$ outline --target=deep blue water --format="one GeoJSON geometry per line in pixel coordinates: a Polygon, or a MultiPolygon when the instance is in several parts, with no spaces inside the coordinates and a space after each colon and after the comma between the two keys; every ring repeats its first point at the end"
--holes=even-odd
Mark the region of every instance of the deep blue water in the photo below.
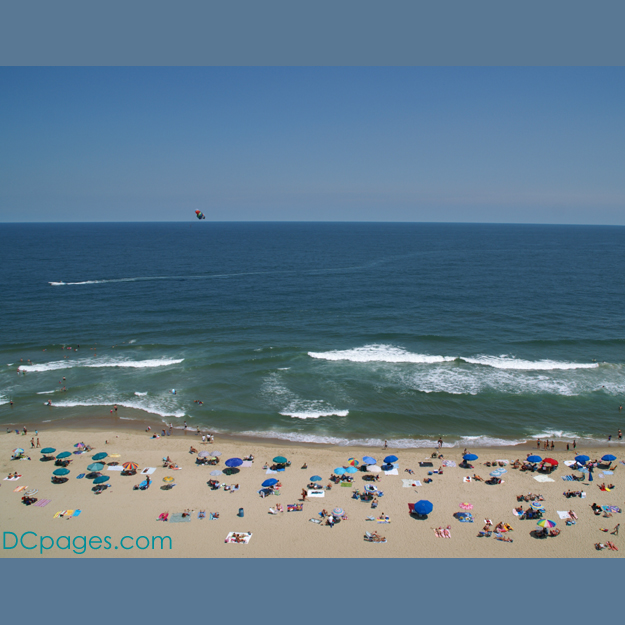
{"type": "Polygon", "coordinates": [[[386,439],[398,446],[420,445],[441,435],[460,444],[496,444],[542,435],[552,438],[606,438],[624,425],[625,415],[617,409],[625,399],[625,227],[442,224],[196,223],[87,224],[0,224],[0,276],[2,285],[0,351],[0,423],[108,415],[115,402],[123,417],[199,425],[216,430],[315,441],[378,441],[386,439]]]}

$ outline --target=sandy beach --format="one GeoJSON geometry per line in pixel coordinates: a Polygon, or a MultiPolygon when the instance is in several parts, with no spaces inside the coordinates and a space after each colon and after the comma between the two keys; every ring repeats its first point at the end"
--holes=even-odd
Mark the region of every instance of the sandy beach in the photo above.
{"type": "MultiPolygon", "coordinates": [[[[621,513],[594,515],[590,505],[624,507],[625,482],[620,443],[576,450],[595,459],[611,453],[618,458],[612,475],[595,468],[593,482],[563,481],[562,476],[575,473],[563,463],[576,455],[559,443],[553,451],[536,451],[535,445],[468,450],[480,456],[471,469],[448,466],[438,475],[442,460],[430,458],[434,449],[404,450],[274,444],[266,441],[242,441],[216,438],[211,445],[190,431],[170,437],[151,438],[153,432],[120,429],[39,430],[40,447],[73,452],[67,483],[51,484],[54,461],[42,462],[40,449],[30,449],[31,430],[27,436],[5,433],[0,436],[0,470],[3,478],[17,471],[19,480],[0,480],[0,519],[4,534],[2,557],[486,557],[620,557],[625,549],[622,536],[610,534],[621,519],[621,513]],[[362,493],[367,473],[358,471],[350,487],[333,484],[319,500],[305,501],[301,511],[287,511],[288,505],[301,503],[301,494],[313,475],[320,475],[324,487],[336,467],[347,466],[349,458],[375,457],[380,465],[389,453],[398,456],[397,476],[383,473],[375,484],[383,493],[376,508],[351,496],[357,487],[362,493]],[[103,462],[137,462],[140,471],[152,466],[152,485],[146,490],[132,489],[144,479],[140,475],[126,476],[105,466],[101,474],[110,476],[109,489],[95,496],[90,479],[78,479],[99,451],[109,454],[103,462]],[[557,459],[560,467],[542,482],[534,479],[542,474],[515,470],[508,463],[501,485],[463,479],[476,474],[487,480],[493,468],[484,465],[499,460],[523,460],[531,452],[557,459]],[[543,495],[544,518],[556,521],[560,535],[539,540],[530,533],[536,529],[536,520],[519,520],[512,510],[522,504],[526,510],[532,502],[517,502],[517,496],[530,493],[543,495]],[[253,454],[254,462],[233,475],[214,478],[229,486],[239,484],[237,491],[209,489],[210,471],[223,468],[226,458],[243,458],[253,454]],[[478,535],[486,519],[509,524],[514,529],[504,534],[512,543],[478,535]],[[222,451],[219,466],[196,466],[196,454],[189,451],[191,446],[200,451],[222,451]],[[342,507],[347,518],[332,527],[309,520],[320,519],[319,512],[342,507]],[[411,517],[407,504],[429,499],[434,508],[427,518],[411,517]],[[292,463],[284,472],[268,475],[262,467],[280,454],[292,463]],[[262,498],[257,492],[269,477],[281,480],[280,495],[262,498]],[[251,532],[249,544],[231,544],[224,542],[230,532],[251,532]],[[64,536],[97,538],[83,551],[80,537],[75,549],[60,549],[68,543],[64,536]],[[40,501],[51,500],[44,506],[22,504],[22,495],[28,489],[39,489],[34,496],[40,501]],[[466,501],[475,522],[461,522],[454,516],[466,501]],[[365,532],[375,532],[386,538],[386,543],[365,542],[365,532]],[[22,447],[31,460],[11,460],[12,449],[22,447]],[[573,510],[578,519],[570,526],[557,513],[573,510]],[[596,550],[595,544],[611,541],[620,551],[596,550]],[[94,447],[90,453],[75,454],[79,441],[94,447]],[[80,510],[79,516],[54,518],[57,512],[80,510]],[[191,510],[184,522],[171,522],[174,514],[191,510]],[[449,527],[450,538],[438,538],[434,529],[449,527]],[[179,469],[163,468],[163,458],[169,456],[179,469]],[[586,492],[585,498],[563,496],[569,490],[586,492]],[[164,489],[163,477],[173,476],[175,487],[164,489]],[[168,536],[164,551],[152,536],[168,536]],[[280,503],[285,511],[274,515],[268,511],[280,503]],[[157,521],[161,513],[170,513],[169,522],[157,521]],[[45,545],[56,540],[53,548],[41,550],[42,535],[45,545]],[[614,484],[612,491],[601,491],[599,485],[614,484]],[[377,522],[382,513],[391,519],[387,524],[377,522]],[[27,531],[23,545],[11,546],[27,531]],[[404,480],[419,480],[420,486],[406,485],[404,480]],[[423,461],[432,461],[434,467],[420,467],[423,461]],[[197,518],[199,511],[206,511],[206,519],[197,518]],[[217,511],[219,519],[208,518],[217,511]]],[[[442,447],[443,459],[460,465],[463,449],[442,447]]]]}

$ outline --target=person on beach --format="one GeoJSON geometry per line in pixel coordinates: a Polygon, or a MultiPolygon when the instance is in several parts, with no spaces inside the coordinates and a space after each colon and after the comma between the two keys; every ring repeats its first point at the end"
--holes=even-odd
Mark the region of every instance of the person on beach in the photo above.
{"type": "Polygon", "coordinates": [[[388,443],[386,439],[384,442],[384,444],[383,449],[387,449],[388,447],[388,443]]]}
{"type": "Polygon", "coordinates": [[[36,444],[36,448],[40,448],[41,447],[39,438],[37,438],[36,444]]]}
{"type": "Polygon", "coordinates": [[[307,493],[306,489],[302,489],[301,498],[303,502],[307,501],[307,493]]]}
{"type": "Polygon", "coordinates": [[[537,449],[540,449],[540,439],[537,439],[537,449]]]}
{"type": "Polygon", "coordinates": [[[554,441],[551,441],[551,450],[555,449],[554,448],[554,441]]]}
{"type": "Polygon", "coordinates": [[[576,440],[574,440],[573,443],[573,448],[575,451],[576,447],[576,440]]]}
{"type": "Polygon", "coordinates": [[[34,448],[35,448],[35,442],[34,438],[31,438],[30,445],[31,443],[31,449],[34,448]]]}
{"type": "Polygon", "coordinates": [[[618,535],[620,524],[621,523],[617,524],[611,533],[611,534],[616,535],[618,535]]]}
{"type": "Polygon", "coordinates": [[[620,429],[618,431],[618,440],[621,440],[622,438],[622,433],[620,429]]]}

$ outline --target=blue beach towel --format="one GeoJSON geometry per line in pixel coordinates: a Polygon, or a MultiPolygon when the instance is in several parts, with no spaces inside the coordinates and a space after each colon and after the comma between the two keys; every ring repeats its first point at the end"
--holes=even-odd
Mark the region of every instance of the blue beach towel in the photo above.
{"type": "Polygon", "coordinates": [[[567,476],[561,476],[563,480],[568,481],[573,481],[573,477],[569,475],[565,475],[567,476]]]}
{"type": "Polygon", "coordinates": [[[78,475],[77,478],[77,479],[81,479],[85,477],[85,473],[82,473],[78,475]]]}

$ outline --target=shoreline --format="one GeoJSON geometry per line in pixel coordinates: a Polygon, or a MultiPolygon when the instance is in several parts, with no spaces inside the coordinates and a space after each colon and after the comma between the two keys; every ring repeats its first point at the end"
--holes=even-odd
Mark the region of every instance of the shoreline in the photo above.
{"type": "MultiPolygon", "coordinates": [[[[4,429],[11,429],[12,434],[17,428],[22,436],[22,427],[26,427],[30,436],[35,430],[53,432],[66,430],[87,431],[118,430],[139,433],[146,433],[148,426],[152,432],[160,435],[160,431],[167,428],[165,423],[148,420],[132,419],[114,415],[112,416],[75,416],[43,422],[34,422],[8,423],[3,424],[4,429]]],[[[359,449],[364,451],[376,449],[384,450],[381,446],[353,444],[340,444],[325,442],[301,441],[292,441],[284,438],[255,436],[226,432],[205,427],[200,429],[200,435],[210,433],[222,440],[235,443],[260,444],[283,447],[297,447],[313,449],[359,449]]],[[[537,448],[535,439],[521,443],[506,445],[470,445],[466,441],[461,444],[450,444],[443,441],[443,449],[452,452],[461,448],[486,451],[494,450],[526,452],[531,451],[551,453],[552,449],[546,450],[542,448],[545,438],[541,438],[541,448],[537,448]]],[[[595,441],[580,439],[577,443],[577,449],[619,449],[625,447],[625,440],[595,441]]],[[[432,440],[432,445],[425,445],[410,447],[394,447],[390,439],[387,449],[400,452],[438,450],[437,442],[432,440]]],[[[181,436],[195,438],[198,427],[189,426],[185,431],[184,426],[173,425],[172,436],[177,438],[181,436]]],[[[565,446],[569,440],[547,439],[555,442],[554,452],[566,452],[565,446]]],[[[575,451],[569,442],[571,454],[575,451]]]]}

